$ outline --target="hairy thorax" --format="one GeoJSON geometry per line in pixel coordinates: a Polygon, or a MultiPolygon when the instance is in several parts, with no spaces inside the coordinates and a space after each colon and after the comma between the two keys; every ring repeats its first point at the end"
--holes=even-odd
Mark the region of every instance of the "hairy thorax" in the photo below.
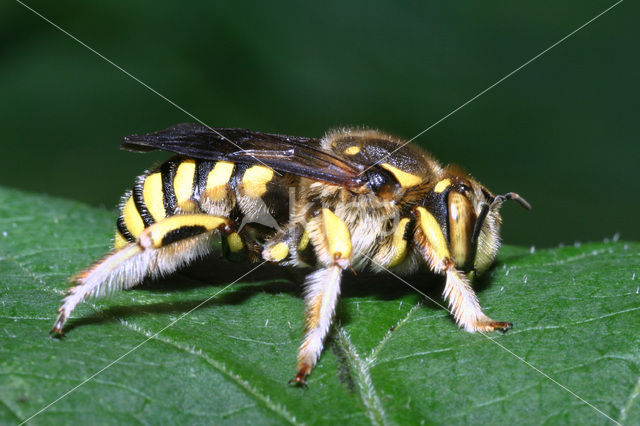
{"type": "Polygon", "coordinates": [[[309,224],[313,227],[313,218],[318,216],[323,208],[333,211],[345,224],[351,237],[352,253],[351,266],[358,271],[367,265],[370,261],[384,246],[386,242],[390,243],[400,220],[400,209],[394,200],[384,200],[371,193],[355,194],[345,189],[340,187],[312,182],[302,188],[303,193],[301,199],[306,200],[298,211],[294,223],[309,224]]]}

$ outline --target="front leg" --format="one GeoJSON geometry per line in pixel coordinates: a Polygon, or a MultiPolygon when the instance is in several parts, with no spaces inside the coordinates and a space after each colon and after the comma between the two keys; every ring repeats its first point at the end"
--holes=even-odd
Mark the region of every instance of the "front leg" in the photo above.
{"type": "Polygon", "coordinates": [[[305,282],[305,299],[306,309],[305,332],[304,340],[299,350],[296,376],[291,382],[300,385],[306,385],[305,379],[316,364],[323,347],[323,342],[330,328],[340,292],[340,285],[342,270],[349,266],[351,255],[351,241],[350,234],[344,222],[328,209],[322,209],[321,213],[309,223],[307,230],[314,247],[321,268],[307,276],[305,282]]]}
{"type": "Polygon", "coordinates": [[[446,271],[446,282],[443,296],[448,302],[451,312],[456,320],[457,324],[469,332],[483,332],[499,330],[506,331],[513,326],[511,323],[502,321],[495,321],[484,314],[480,305],[478,299],[467,278],[464,274],[453,267],[449,267],[446,271]]]}
{"type": "Polygon", "coordinates": [[[446,282],[443,296],[448,302],[451,312],[459,326],[470,332],[482,332],[498,330],[507,331],[513,324],[502,321],[495,321],[484,314],[474,291],[464,273],[458,270],[449,252],[448,244],[436,219],[424,207],[417,207],[415,211],[418,223],[415,238],[418,247],[429,264],[431,271],[446,275],[446,282]]]}

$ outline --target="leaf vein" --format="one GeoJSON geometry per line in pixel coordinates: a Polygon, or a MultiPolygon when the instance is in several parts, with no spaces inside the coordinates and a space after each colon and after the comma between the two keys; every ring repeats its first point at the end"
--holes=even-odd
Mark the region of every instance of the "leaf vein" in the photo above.
{"type": "Polygon", "coordinates": [[[408,322],[412,315],[423,305],[419,302],[411,308],[407,313],[404,318],[400,320],[389,330],[387,332],[376,346],[372,349],[370,354],[366,361],[370,366],[374,366],[376,363],[378,354],[390,339],[395,332],[401,327],[408,322]]]}
{"type": "Polygon", "coordinates": [[[130,323],[122,319],[117,319],[123,326],[147,337],[155,336],[152,338],[161,342],[200,358],[230,379],[270,410],[276,413],[292,424],[296,425],[300,424],[296,420],[285,408],[275,403],[266,395],[261,394],[258,390],[236,373],[232,371],[223,363],[207,355],[201,350],[191,347],[185,346],[166,337],[167,336],[157,335],[138,326],[130,323]]]}
{"type": "MultiPolygon", "coordinates": [[[[630,308],[615,312],[613,312],[599,316],[600,317],[588,318],[583,320],[571,322],[564,324],[549,325],[526,328],[527,329],[516,330],[510,331],[509,335],[515,335],[526,332],[533,331],[543,331],[555,329],[561,329],[576,325],[579,325],[623,314],[640,310],[640,306],[636,307],[630,308]]],[[[493,339],[497,337],[490,337],[493,339]]]]}
{"type": "Polygon", "coordinates": [[[97,245],[77,246],[55,247],[47,248],[43,248],[36,251],[26,252],[20,254],[20,255],[11,257],[14,259],[22,259],[30,257],[39,255],[43,253],[49,253],[72,251],[77,251],[99,249],[99,248],[108,250],[109,245],[101,244],[95,244],[97,245]]]}
{"type": "Polygon", "coordinates": [[[537,265],[515,265],[506,268],[510,270],[524,268],[530,269],[531,268],[554,266],[562,265],[586,258],[591,257],[598,256],[608,251],[610,248],[605,248],[607,249],[594,250],[570,257],[563,259],[559,259],[555,261],[545,263],[537,265]]]}
{"type": "Polygon", "coordinates": [[[625,405],[620,410],[619,422],[622,423],[625,421],[630,410],[640,394],[640,377],[639,375],[637,381],[630,394],[625,405]]]}
{"type": "MultiPolygon", "coordinates": [[[[268,408],[283,417],[290,423],[296,425],[300,424],[296,420],[287,410],[272,402],[268,396],[262,395],[254,388],[237,374],[232,372],[223,364],[203,354],[202,351],[192,350],[168,339],[159,336],[155,336],[154,340],[158,340],[199,357],[212,366],[233,380],[255,398],[261,402],[268,408]]],[[[13,262],[28,275],[35,279],[43,285],[43,289],[55,293],[64,293],[63,291],[49,288],[43,280],[36,274],[31,271],[14,258],[9,256],[7,259],[13,262]]],[[[121,318],[117,318],[118,322],[128,329],[148,337],[154,334],[127,323],[121,318]]],[[[96,311],[104,315],[104,312],[100,311],[95,305],[90,303],[89,305],[96,311]]]]}
{"type": "Polygon", "coordinates": [[[8,411],[20,422],[21,422],[25,419],[16,411],[5,401],[3,397],[0,396],[0,403],[7,408],[8,411]]]}
{"type": "Polygon", "coordinates": [[[389,424],[386,418],[385,412],[371,379],[368,362],[362,360],[358,354],[356,349],[352,343],[348,334],[343,328],[339,328],[337,335],[337,340],[344,352],[351,367],[356,373],[356,377],[360,394],[365,406],[367,415],[372,423],[376,425],[384,425],[389,424]]]}

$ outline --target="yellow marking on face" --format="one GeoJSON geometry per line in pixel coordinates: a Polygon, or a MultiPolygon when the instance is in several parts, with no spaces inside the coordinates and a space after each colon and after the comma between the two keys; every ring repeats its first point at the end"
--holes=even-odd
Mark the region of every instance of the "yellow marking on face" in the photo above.
{"type": "Polygon", "coordinates": [[[381,163],[380,166],[392,173],[401,186],[406,188],[420,184],[422,182],[422,178],[413,174],[403,171],[387,163],[381,163]]]}
{"type": "Polygon", "coordinates": [[[140,236],[139,240],[141,245],[146,248],[157,248],[162,247],[162,242],[165,236],[172,231],[176,230],[183,227],[196,226],[205,228],[205,232],[214,230],[230,224],[230,220],[222,217],[204,214],[182,214],[168,217],[146,228],[140,236]]]}
{"type": "Polygon", "coordinates": [[[163,200],[162,181],[161,173],[154,173],[146,177],[143,186],[143,200],[150,214],[156,222],[166,218],[166,213],[163,200]]]}
{"type": "Polygon", "coordinates": [[[418,223],[428,243],[433,250],[439,261],[449,258],[450,256],[448,247],[442,231],[434,216],[422,207],[417,207],[418,217],[418,223]]]}
{"type": "Polygon", "coordinates": [[[445,178],[437,183],[434,189],[435,192],[438,193],[442,193],[447,187],[451,185],[451,181],[449,178],[445,178]]]}
{"type": "Polygon", "coordinates": [[[253,166],[246,170],[242,178],[242,182],[245,194],[251,197],[261,197],[267,190],[266,185],[273,177],[274,173],[272,169],[262,166],[253,166]]]}
{"type": "Polygon", "coordinates": [[[114,239],[114,249],[118,250],[119,249],[127,245],[129,243],[128,242],[120,232],[116,230],[115,236],[114,239]]]}
{"type": "Polygon", "coordinates": [[[135,205],[133,197],[129,197],[124,206],[122,213],[124,220],[125,226],[136,239],[141,233],[144,229],[144,223],[135,205]]]}
{"type": "Polygon", "coordinates": [[[195,160],[191,159],[186,159],[177,168],[173,183],[177,204],[179,207],[191,198],[193,191],[195,168],[195,160]]]}
{"type": "Polygon", "coordinates": [[[359,153],[361,149],[359,146],[354,145],[347,148],[343,151],[344,154],[349,155],[354,155],[359,153]]]}
{"type": "Polygon", "coordinates": [[[286,258],[289,252],[289,248],[287,244],[283,242],[279,242],[269,249],[269,253],[273,261],[278,262],[286,258]]]}
{"type": "Polygon", "coordinates": [[[407,218],[400,219],[400,221],[393,235],[392,243],[393,255],[388,265],[390,267],[396,266],[401,263],[404,259],[406,255],[407,241],[404,237],[406,230],[407,224],[411,221],[407,218]]]}
{"type": "Polygon", "coordinates": [[[218,201],[224,198],[226,194],[226,186],[231,178],[234,167],[234,163],[223,161],[218,161],[208,175],[206,185],[206,196],[214,201],[218,201]]]}
{"type": "Polygon", "coordinates": [[[350,233],[345,223],[339,218],[329,209],[323,208],[322,212],[324,233],[326,237],[329,251],[332,256],[337,256],[343,259],[347,259],[350,257],[352,248],[350,233]]]}
{"type": "Polygon", "coordinates": [[[301,237],[298,247],[299,252],[300,251],[304,251],[307,247],[310,240],[309,234],[308,233],[305,228],[305,230],[302,236],[301,237]]]}

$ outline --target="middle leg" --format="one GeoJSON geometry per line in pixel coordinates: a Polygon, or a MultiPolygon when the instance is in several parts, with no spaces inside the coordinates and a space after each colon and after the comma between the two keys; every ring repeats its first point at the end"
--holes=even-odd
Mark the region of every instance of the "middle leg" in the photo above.
{"type": "Polygon", "coordinates": [[[296,376],[290,382],[301,385],[306,385],[305,379],[316,364],[322,350],[325,339],[329,331],[335,311],[339,295],[342,270],[349,266],[351,257],[351,237],[348,229],[344,222],[328,209],[322,209],[321,213],[309,223],[307,230],[311,241],[315,250],[320,268],[306,277],[305,284],[305,293],[306,315],[304,340],[299,350],[296,376]]]}

